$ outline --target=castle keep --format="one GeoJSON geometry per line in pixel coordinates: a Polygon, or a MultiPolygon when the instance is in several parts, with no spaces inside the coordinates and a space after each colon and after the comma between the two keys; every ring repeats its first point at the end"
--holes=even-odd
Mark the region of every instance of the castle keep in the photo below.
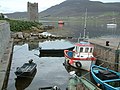
{"type": "Polygon", "coordinates": [[[27,4],[27,8],[28,18],[29,21],[38,21],[38,3],[32,3],[28,2],[27,4]]]}

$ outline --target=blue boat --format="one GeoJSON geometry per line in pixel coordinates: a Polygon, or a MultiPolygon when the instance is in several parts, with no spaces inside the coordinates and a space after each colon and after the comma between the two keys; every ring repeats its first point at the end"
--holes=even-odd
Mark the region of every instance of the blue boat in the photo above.
{"type": "Polygon", "coordinates": [[[103,89],[104,90],[120,90],[120,73],[115,71],[111,70],[110,69],[95,65],[92,65],[91,67],[91,71],[90,71],[92,76],[94,80],[97,84],[97,85],[103,89]]]}

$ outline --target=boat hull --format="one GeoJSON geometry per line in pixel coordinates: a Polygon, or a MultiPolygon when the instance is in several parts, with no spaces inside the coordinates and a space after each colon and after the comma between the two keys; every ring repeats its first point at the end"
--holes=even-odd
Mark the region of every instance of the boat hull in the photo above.
{"type": "Polygon", "coordinates": [[[68,65],[69,65],[76,68],[85,70],[90,71],[90,69],[91,65],[96,63],[96,58],[94,57],[90,57],[92,56],[88,57],[86,54],[86,57],[79,57],[75,58],[74,55],[75,57],[74,52],[75,51],[64,50],[65,60],[65,64],[68,65]]]}
{"type": "Polygon", "coordinates": [[[39,56],[42,57],[47,57],[45,56],[50,57],[48,56],[52,57],[50,56],[55,57],[63,57],[64,55],[64,50],[73,50],[74,47],[69,47],[71,48],[59,49],[40,49],[39,52],[40,52],[39,56]]]}
{"type": "Polygon", "coordinates": [[[36,69],[37,64],[32,62],[33,63],[27,63],[23,64],[23,66],[22,67],[18,67],[15,72],[16,76],[19,77],[24,77],[32,75],[33,73],[36,69]]]}
{"type": "Polygon", "coordinates": [[[86,78],[84,76],[80,76],[80,77],[75,74],[77,72],[71,71],[70,73],[70,77],[68,83],[68,90],[102,90],[99,88],[94,84],[86,78]]]}
{"type": "Polygon", "coordinates": [[[90,69],[91,65],[96,63],[96,61],[88,60],[75,60],[74,63],[70,63],[70,60],[72,59],[65,57],[65,64],[72,66],[72,67],[85,70],[90,71],[90,69]]]}
{"type": "Polygon", "coordinates": [[[94,65],[92,65],[91,70],[91,74],[93,78],[97,84],[98,85],[103,89],[106,90],[120,90],[120,80],[119,76],[120,78],[120,73],[114,71],[109,69],[94,65]],[[102,72],[105,71],[104,73],[100,73],[102,70],[102,72]]]}

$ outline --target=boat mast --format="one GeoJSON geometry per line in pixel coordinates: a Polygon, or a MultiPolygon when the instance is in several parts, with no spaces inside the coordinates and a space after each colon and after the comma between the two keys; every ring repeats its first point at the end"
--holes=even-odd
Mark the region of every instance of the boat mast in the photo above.
{"type": "Polygon", "coordinates": [[[86,36],[86,25],[87,13],[87,7],[86,9],[85,18],[84,29],[84,35],[83,37],[85,40],[86,36]]]}

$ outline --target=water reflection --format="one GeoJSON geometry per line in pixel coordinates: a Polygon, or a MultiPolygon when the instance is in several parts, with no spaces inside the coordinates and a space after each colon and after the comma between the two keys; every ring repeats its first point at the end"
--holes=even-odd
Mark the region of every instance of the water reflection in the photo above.
{"type": "Polygon", "coordinates": [[[63,65],[69,74],[71,71],[75,71],[75,74],[80,77],[81,76],[87,74],[85,73],[89,73],[87,71],[80,69],[75,68],[69,65],[67,65],[63,63],[63,65]]]}
{"type": "MultiPolygon", "coordinates": [[[[62,89],[62,90],[66,90],[63,88],[66,88],[68,77],[69,75],[65,69],[62,63],[64,62],[64,57],[39,57],[35,55],[39,55],[39,51],[38,48],[42,45],[44,45],[44,47],[46,43],[48,48],[49,48],[48,44],[54,44],[53,42],[57,42],[56,47],[61,46],[59,45],[63,46],[64,49],[65,44],[68,48],[69,43],[67,41],[63,40],[61,41],[57,40],[55,41],[51,41],[29,42],[22,42],[16,43],[18,44],[14,46],[13,55],[12,61],[10,74],[9,79],[7,90],[37,90],[41,87],[48,86],[52,86],[56,85],[62,89]],[[33,59],[36,64],[37,62],[37,72],[34,78],[19,78],[21,79],[17,78],[16,80],[13,79],[17,77],[16,76],[14,73],[16,71],[16,67],[23,65],[23,63],[24,63],[31,59],[33,59]],[[63,43],[65,42],[66,44],[63,43]],[[32,46],[29,46],[30,45],[32,46]]],[[[53,45],[51,46],[55,47],[53,45]]]]}
{"type": "MultiPolygon", "coordinates": [[[[106,25],[107,22],[99,23],[96,22],[98,21],[93,21],[93,23],[91,23],[87,24],[87,25],[86,33],[89,32],[89,37],[91,38],[105,36],[112,35],[111,38],[114,34],[114,36],[119,36],[120,30],[120,25],[117,25],[116,30],[113,31],[115,32],[108,30],[108,29],[106,25]]],[[[84,23],[79,21],[67,21],[64,26],[64,27],[61,28],[64,30],[60,30],[56,29],[56,33],[55,30],[53,33],[55,34],[67,36],[71,36],[75,38],[78,38],[80,33],[83,35],[83,31],[84,23]]],[[[52,24],[57,28],[58,27],[59,29],[59,25],[55,23],[52,24]]],[[[50,22],[46,22],[46,24],[50,24],[50,22]]]]}
{"type": "Polygon", "coordinates": [[[90,73],[84,70],[75,68],[68,65],[63,64],[68,73],[70,74],[69,79],[67,85],[67,90],[88,90],[89,89],[85,89],[85,85],[82,83],[81,78],[86,77],[87,79],[85,80],[88,80],[90,76],[89,77],[90,73]],[[74,73],[73,74],[73,72],[74,72],[74,73]],[[81,89],[81,88],[82,88],[83,89],[81,89]]]}
{"type": "Polygon", "coordinates": [[[17,77],[15,80],[15,84],[16,90],[25,90],[25,88],[27,88],[31,83],[34,78],[37,71],[37,68],[33,73],[32,75],[25,77],[17,77]]]}
{"type": "Polygon", "coordinates": [[[64,24],[58,24],[59,28],[62,29],[63,29],[64,24]]]}

